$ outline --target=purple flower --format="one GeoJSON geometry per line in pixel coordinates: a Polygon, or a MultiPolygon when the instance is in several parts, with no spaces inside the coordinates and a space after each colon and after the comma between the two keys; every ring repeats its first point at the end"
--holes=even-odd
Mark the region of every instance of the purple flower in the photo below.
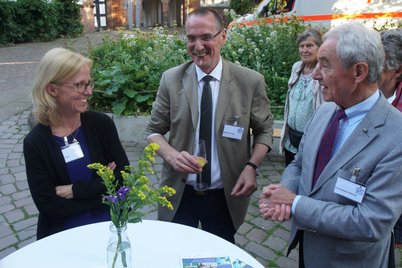
{"type": "Polygon", "coordinates": [[[112,195],[107,196],[105,197],[107,200],[113,202],[111,203],[116,203],[117,201],[117,197],[112,195]]]}
{"type": "Polygon", "coordinates": [[[118,196],[120,200],[123,200],[128,192],[129,192],[130,188],[126,186],[122,186],[117,192],[117,196],[118,196]]]}

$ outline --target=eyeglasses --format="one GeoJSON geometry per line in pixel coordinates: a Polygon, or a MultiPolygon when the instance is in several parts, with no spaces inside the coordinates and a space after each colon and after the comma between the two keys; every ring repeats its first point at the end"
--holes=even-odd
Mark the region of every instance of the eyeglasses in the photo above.
{"type": "Polygon", "coordinates": [[[222,28],[221,30],[214,35],[206,34],[207,35],[197,36],[199,37],[190,35],[186,36],[186,39],[188,43],[195,43],[197,40],[198,39],[202,42],[207,42],[211,41],[219,35],[223,30],[222,28]]]}
{"type": "Polygon", "coordinates": [[[81,82],[79,83],[65,83],[55,84],[61,86],[65,86],[75,88],[78,92],[79,93],[84,93],[87,89],[89,86],[92,90],[94,87],[94,82],[90,80],[88,83],[81,82]]]}

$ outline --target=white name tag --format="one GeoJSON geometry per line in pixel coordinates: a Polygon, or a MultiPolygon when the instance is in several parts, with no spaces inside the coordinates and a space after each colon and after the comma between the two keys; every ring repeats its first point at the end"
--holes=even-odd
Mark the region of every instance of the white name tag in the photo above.
{"type": "Polygon", "coordinates": [[[338,176],[337,181],[337,182],[335,186],[334,193],[338,194],[356,202],[361,203],[365,193],[366,187],[342,178],[338,176]]]}
{"type": "Polygon", "coordinates": [[[237,139],[235,140],[240,140],[242,139],[243,131],[244,133],[244,128],[226,124],[224,127],[223,133],[222,136],[228,138],[237,139]]]}
{"type": "Polygon", "coordinates": [[[66,163],[68,163],[75,160],[83,157],[84,156],[81,148],[79,144],[79,142],[75,142],[71,144],[62,148],[62,153],[64,157],[66,163]]]}

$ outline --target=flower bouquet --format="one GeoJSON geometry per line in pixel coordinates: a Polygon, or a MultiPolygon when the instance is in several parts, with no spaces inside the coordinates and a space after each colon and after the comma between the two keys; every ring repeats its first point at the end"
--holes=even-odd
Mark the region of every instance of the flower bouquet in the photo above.
{"type": "Polygon", "coordinates": [[[114,249],[114,257],[108,259],[109,267],[118,267],[116,263],[120,263],[122,267],[129,267],[132,259],[126,254],[131,254],[128,238],[125,239],[123,231],[125,230],[128,222],[133,223],[140,222],[145,213],[138,211],[147,205],[155,205],[159,204],[173,210],[173,207],[167,197],[176,193],[173,188],[166,186],[156,189],[153,187],[151,182],[146,175],[156,175],[153,167],[154,157],[159,147],[156,143],[152,143],[145,147],[143,158],[139,160],[137,166],[127,166],[124,171],[121,171],[123,182],[122,183],[115,179],[113,171],[107,166],[97,163],[88,165],[89,168],[97,170],[97,174],[101,177],[106,189],[106,194],[103,199],[104,203],[110,206],[111,222],[112,220],[111,231],[117,232],[117,240],[109,243],[108,250],[109,252],[111,245],[114,249]],[[120,254],[121,258],[118,258],[120,254]]]}

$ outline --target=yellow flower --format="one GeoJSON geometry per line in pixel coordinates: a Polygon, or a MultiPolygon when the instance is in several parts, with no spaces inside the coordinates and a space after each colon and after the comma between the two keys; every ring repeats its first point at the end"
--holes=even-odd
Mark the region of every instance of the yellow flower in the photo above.
{"type": "Polygon", "coordinates": [[[146,199],[146,195],[141,191],[139,191],[138,190],[137,195],[140,200],[145,200],[146,199]]]}
{"type": "Polygon", "coordinates": [[[168,195],[168,196],[172,196],[172,195],[176,194],[176,190],[173,188],[167,186],[163,186],[161,189],[161,191],[168,195]]]}
{"type": "Polygon", "coordinates": [[[147,175],[152,174],[156,174],[153,168],[154,157],[159,147],[156,143],[152,143],[144,148],[144,154],[142,159],[138,160],[137,166],[130,166],[121,171],[123,183],[116,180],[114,172],[110,168],[99,163],[94,163],[87,166],[98,171],[95,172],[101,177],[106,189],[106,193],[102,201],[110,206],[110,211],[113,224],[117,227],[121,227],[128,222],[139,222],[144,214],[138,210],[148,205],[154,205],[158,204],[172,210],[173,206],[166,196],[171,196],[176,193],[173,188],[166,186],[156,189],[153,186],[147,175]]]}

